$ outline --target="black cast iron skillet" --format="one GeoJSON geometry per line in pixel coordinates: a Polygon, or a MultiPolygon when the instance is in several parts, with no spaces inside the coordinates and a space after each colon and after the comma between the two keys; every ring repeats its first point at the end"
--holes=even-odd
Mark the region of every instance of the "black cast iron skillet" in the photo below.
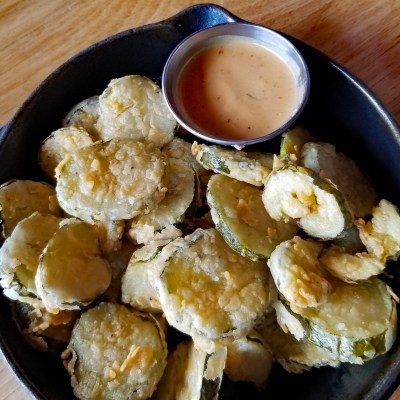
{"type": "MultiPolygon", "coordinates": [[[[69,60],[45,80],[30,96],[15,115],[0,132],[0,183],[12,178],[33,179],[44,179],[36,163],[36,154],[41,141],[52,131],[60,127],[61,118],[75,103],[90,96],[101,93],[111,79],[128,74],[142,74],[159,81],[164,64],[171,51],[183,38],[200,29],[218,24],[235,22],[241,20],[219,6],[207,4],[191,7],[171,18],[162,22],[126,31],[106,39],[90,47],[69,60]]],[[[289,37],[302,53],[309,67],[311,78],[311,92],[307,106],[301,117],[301,122],[319,135],[323,140],[334,143],[341,150],[356,160],[370,175],[382,196],[396,203],[400,193],[400,128],[381,104],[366,87],[344,69],[322,54],[301,42],[289,37]]],[[[300,375],[287,374],[278,366],[274,367],[268,388],[265,393],[259,393],[246,384],[231,384],[228,380],[224,382],[220,399],[293,399],[322,400],[387,399],[399,383],[400,363],[400,350],[398,340],[390,352],[361,366],[345,365],[337,369],[329,368],[316,369],[300,375]]],[[[11,315],[8,300],[0,295],[0,346],[13,371],[36,399],[57,400],[74,399],[68,377],[59,357],[41,353],[28,346],[17,329],[11,315]]],[[[396,292],[400,294],[400,277],[394,264],[388,268],[394,277],[388,281],[396,292]]],[[[259,149],[270,149],[275,143],[269,142],[255,147],[259,149]]]]}

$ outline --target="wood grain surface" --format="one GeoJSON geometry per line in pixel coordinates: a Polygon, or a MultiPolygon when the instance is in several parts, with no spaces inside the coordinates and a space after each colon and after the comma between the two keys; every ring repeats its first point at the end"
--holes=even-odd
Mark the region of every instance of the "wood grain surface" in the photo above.
{"type": "MultiPolygon", "coordinates": [[[[0,0],[0,126],[4,125],[34,88],[56,68],[74,54],[101,39],[127,29],[162,20],[197,2],[185,0],[44,0],[0,0]]],[[[227,1],[215,1],[241,18],[285,32],[319,49],[343,65],[367,84],[399,122],[400,118],[400,0],[231,0],[227,1]]],[[[0,400],[22,400],[30,398],[26,391],[10,372],[4,361],[0,356],[0,400]]],[[[391,400],[400,400],[400,388],[392,395],[391,400]]]]}

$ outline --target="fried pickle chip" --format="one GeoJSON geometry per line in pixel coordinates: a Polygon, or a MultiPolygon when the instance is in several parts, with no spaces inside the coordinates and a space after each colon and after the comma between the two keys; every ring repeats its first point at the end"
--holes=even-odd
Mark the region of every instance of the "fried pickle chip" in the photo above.
{"type": "Polygon", "coordinates": [[[215,229],[202,230],[198,229],[192,234],[183,238],[179,238],[168,244],[162,249],[158,262],[162,263],[154,282],[161,306],[170,325],[193,337],[196,343],[196,338],[204,338],[212,340],[229,339],[242,336],[248,333],[258,321],[270,310],[276,295],[276,288],[271,284],[272,278],[265,263],[252,261],[232,250],[215,229]]]}
{"type": "Polygon", "coordinates": [[[31,215],[34,211],[60,216],[62,215],[62,211],[58,203],[54,188],[45,182],[37,182],[29,180],[11,180],[0,185],[0,215],[1,233],[4,238],[8,237],[19,221],[31,215]]]}
{"type": "Polygon", "coordinates": [[[170,112],[166,104],[161,91],[157,84],[148,78],[136,75],[130,75],[124,77],[112,80],[99,98],[99,119],[97,125],[101,140],[107,140],[118,137],[127,137],[135,140],[152,142],[156,147],[161,147],[170,141],[173,137],[176,125],[176,121],[170,112]]]}
{"type": "Polygon", "coordinates": [[[41,256],[35,278],[36,289],[46,309],[50,312],[57,313],[59,309],[80,309],[84,306],[89,304],[99,295],[105,292],[111,281],[111,269],[109,263],[103,256],[101,251],[97,229],[93,226],[74,218],[65,220],[49,241],[41,256]]]}
{"type": "Polygon", "coordinates": [[[14,229],[10,237],[7,238],[0,250],[0,283],[4,290],[4,294],[12,300],[16,300],[30,304],[36,307],[42,306],[42,302],[38,295],[35,283],[35,276],[38,266],[40,257],[45,247],[54,234],[58,229],[62,219],[53,215],[36,212],[19,222],[14,229]]]}
{"type": "Polygon", "coordinates": [[[167,347],[164,334],[157,322],[151,315],[138,312],[121,305],[112,303],[103,303],[83,313],[73,330],[72,337],[67,349],[63,354],[63,359],[70,359],[64,363],[71,375],[71,382],[75,396],[80,399],[125,400],[145,399],[151,396],[164,371],[167,354],[167,347]]]}
{"type": "Polygon", "coordinates": [[[67,155],[57,168],[58,174],[56,191],[62,208],[71,215],[91,223],[97,221],[130,219],[144,211],[152,208],[164,197],[165,191],[161,184],[165,168],[165,162],[163,154],[151,145],[124,138],[119,138],[85,147],[67,155]]]}
{"type": "Polygon", "coordinates": [[[55,131],[44,140],[39,150],[38,159],[39,164],[43,171],[55,182],[55,170],[57,166],[64,158],[67,154],[74,151],[79,148],[93,144],[93,141],[89,134],[84,129],[75,127],[69,127],[65,128],[61,128],[55,131]]]}
{"type": "Polygon", "coordinates": [[[97,121],[99,116],[99,96],[93,96],[89,98],[84,100],[83,100],[78,103],[69,111],[65,117],[62,122],[63,127],[67,127],[72,126],[79,127],[85,129],[89,134],[95,138],[98,138],[98,132],[96,126],[97,121]]]}

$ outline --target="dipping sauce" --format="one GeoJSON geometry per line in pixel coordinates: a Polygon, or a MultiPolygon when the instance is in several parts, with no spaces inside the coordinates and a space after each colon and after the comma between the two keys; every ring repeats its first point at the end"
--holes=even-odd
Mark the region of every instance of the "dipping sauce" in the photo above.
{"type": "Polygon", "coordinates": [[[213,40],[187,61],[178,79],[178,92],[185,112],[190,120],[201,130],[209,136],[230,140],[236,139],[241,140],[259,137],[275,130],[288,121],[298,109],[301,95],[294,75],[290,67],[276,54],[253,40],[244,38],[240,36],[228,35],[213,40]]]}

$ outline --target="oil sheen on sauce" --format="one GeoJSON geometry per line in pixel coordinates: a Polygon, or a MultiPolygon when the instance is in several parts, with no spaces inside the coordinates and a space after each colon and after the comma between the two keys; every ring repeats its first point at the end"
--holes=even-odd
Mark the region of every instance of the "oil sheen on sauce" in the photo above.
{"type": "Polygon", "coordinates": [[[277,55],[256,42],[235,36],[226,36],[211,43],[196,53],[185,65],[178,79],[178,91],[184,109],[190,120],[209,136],[229,140],[243,140],[259,137],[278,128],[288,121],[295,111],[299,101],[299,93],[294,75],[288,65],[277,55]]]}

